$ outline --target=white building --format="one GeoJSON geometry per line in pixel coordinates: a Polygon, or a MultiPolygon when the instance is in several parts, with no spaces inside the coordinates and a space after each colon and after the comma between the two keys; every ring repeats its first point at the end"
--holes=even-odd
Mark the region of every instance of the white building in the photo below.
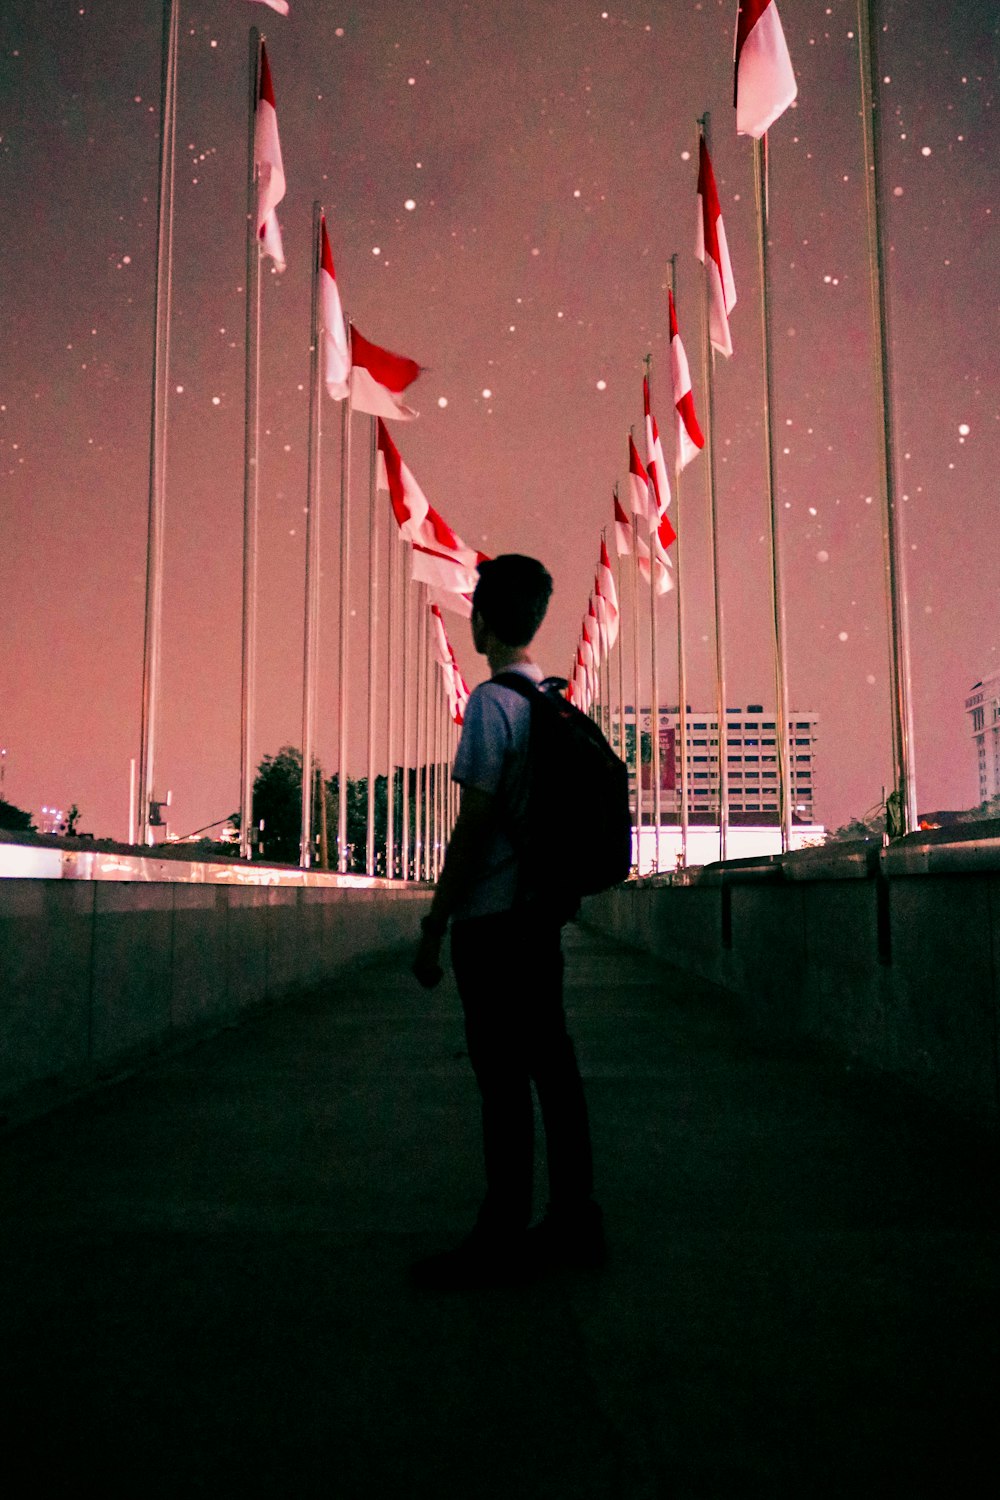
{"type": "Polygon", "coordinates": [[[966,699],[965,708],[970,720],[970,730],[976,751],[979,801],[983,802],[1000,795],[1000,668],[990,675],[974,685],[966,699]]]}
{"type": "MultiPolygon", "coordinates": [[[[754,823],[754,815],[779,814],[778,765],[775,720],[757,703],[726,710],[727,751],[726,775],[730,813],[735,822],[754,823]]],[[[707,815],[717,818],[719,776],[718,721],[714,712],[689,710],[686,716],[687,744],[688,807],[692,818],[704,823],[707,815]]],[[[793,822],[807,826],[814,823],[815,784],[814,771],[817,713],[792,710],[788,722],[788,750],[793,822]]],[[[663,823],[679,821],[681,800],[680,730],[678,706],[660,707],[661,783],[661,811],[663,823]]],[[[626,741],[633,743],[635,717],[632,705],[625,705],[626,741]]],[[[646,808],[651,808],[653,794],[651,768],[647,767],[643,777],[646,808]]],[[[651,711],[640,708],[640,730],[645,737],[651,732],[651,711]]]]}

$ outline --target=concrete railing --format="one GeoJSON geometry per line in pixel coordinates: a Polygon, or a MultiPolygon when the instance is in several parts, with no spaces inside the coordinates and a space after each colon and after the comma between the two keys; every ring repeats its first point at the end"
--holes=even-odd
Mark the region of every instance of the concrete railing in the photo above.
{"type": "Polygon", "coordinates": [[[222,1024],[259,1005],[331,979],[359,954],[389,949],[412,938],[430,897],[426,888],[384,882],[250,885],[118,880],[12,879],[0,881],[0,1102],[32,1095],[31,1108],[43,1107],[47,1095],[106,1076],[190,1033],[222,1024]]]}
{"type": "Polygon", "coordinates": [[[903,1079],[968,1118],[994,1127],[1000,1124],[1000,840],[984,835],[964,841],[913,839],[884,850],[878,845],[848,849],[843,858],[830,849],[737,867],[711,866],[680,882],[638,881],[585,902],[586,923],[735,992],[748,1016],[767,1034],[810,1038],[870,1067],[903,1079]]]}

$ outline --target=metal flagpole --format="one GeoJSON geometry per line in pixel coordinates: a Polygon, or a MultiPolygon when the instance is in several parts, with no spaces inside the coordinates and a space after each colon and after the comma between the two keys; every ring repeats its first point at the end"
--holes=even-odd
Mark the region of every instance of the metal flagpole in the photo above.
{"type": "Polygon", "coordinates": [[[633,515],[631,521],[633,537],[632,601],[633,609],[634,722],[635,806],[636,845],[636,872],[641,873],[642,792],[641,785],[641,732],[640,689],[639,636],[639,576],[638,529],[633,515]]]}
{"type": "Polygon", "coordinates": [[[251,823],[253,774],[252,751],[255,709],[257,582],[258,468],[259,441],[258,408],[260,340],[260,252],[257,231],[257,184],[255,160],[255,124],[259,93],[261,37],[257,28],[250,28],[250,77],[246,259],[246,321],[243,573],[242,646],[240,856],[252,857],[251,823]]]}
{"type": "MultiPolygon", "coordinates": [[[[348,766],[348,625],[350,613],[350,571],[349,566],[350,514],[351,425],[352,405],[350,389],[342,405],[341,480],[340,515],[338,681],[338,803],[337,868],[339,873],[348,873],[347,812],[349,788],[348,766]]],[[[350,343],[350,329],[348,325],[348,347],[350,343]]]]}
{"type": "Polygon", "coordinates": [[[411,837],[410,754],[410,632],[412,609],[409,581],[404,559],[401,569],[402,599],[401,622],[402,746],[401,829],[401,875],[404,880],[411,879],[410,862],[411,837]]]}
{"type": "Polygon", "coordinates": [[[377,633],[378,553],[379,544],[376,508],[376,484],[377,440],[376,417],[370,416],[370,447],[368,533],[369,576],[368,599],[368,657],[366,804],[366,873],[370,878],[375,872],[375,720],[376,698],[375,686],[377,633]]]}
{"type": "MultiPolygon", "coordinates": [[[[623,578],[623,565],[617,546],[617,525],[616,528],[616,555],[618,572],[617,585],[619,604],[618,669],[619,727],[619,754],[621,759],[627,763],[627,755],[625,731],[625,706],[624,673],[625,642],[624,615],[625,592],[623,578]]],[[[618,501],[619,489],[617,481],[614,486],[614,499],[618,501]]]]}
{"type": "Polygon", "coordinates": [[[883,74],[879,59],[879,39],[881,32],[881,7],[878,0],[858,0],[862,116],[865,146],[870,273],[875,341],[875,393],[881,424],[879,454],[883,523],[884,559],[888,610],[896,812],[894,829],[887,809],[887,831],[907,834],[918,827],[912,711],[908,597],[905,562],[903,513],[896,494],[894,422],[889,314],[885,284],[887,252],[881,209],[882,168],[878,86],[883,74]],[[870,11],[875,12],[876,23],[873,27],[870,11]]]}
{"type": "Polygon", "coordinates": [[[172,272],[173,204],[175,150],[179,14],[180,0],[165,0],[163,20],[159,178],[157,220],[157,257],[155,279],[146,580],[142,695],[137,797],[131,797],[130,825],[138,824],[138,838],[143,845],[151,844],[150,803],[153,791],[162,619],[162,577],[172,272]]]}
{"type": "Polygon", "coordinates": [[[300,866],[307,870],[313,862],[314,719],[315,715],[319,607],[320,511],[320,380],[319,279],[321,260],[322,207],[318,201],[313,202],[313,262],[310,342],[309,424],[307,466],[307,498],[302,727],[302,807],[300,845],[300,866]]]}
{"type": "MultiPolygon", "coordinates": [[[[675,545],[675,585],[677,597],[678,702],[678,729],[680,768],[680,797],[681,867],[686,868],[688,863],[689,817],[688,761],[687,750],[687,682],[684,628],[684,586],[682,568],[681,468],[678,452],[675,456],[674,486],[677,539],[675,545]]],[[[676,272],[677,254],[671,256],[668,275],[671,293],[676,303],[676,272]]]]}
{"type": "MultiPolygon", "coordinates": [[[[660,732],[659,709],[658,654],[658,633],[655,548],[657,539],[655,531],[650,536],[650,635],[651,657],[650,675],[651,753],[651,772],[653,780],[652,806],[655,825],[654,848],[655,870],[659,874],[661,863],[661,836],[662,806],[660,778],[660,732]]],[[[645,359],[647,381],[650,379],[652,356],[648,353],[645,359]]]]}
{"type": "MultiPolygon", "coordinates": [[[[707,405],[707,419],[704,450],[706,461],[710,539],[713,565],[713,586],[715,623],[716,701],[718,724],[718,795],[720,859],[725,861],[727,854],[729,814],[725,674],[724,661],[723,611],[720,584],[714,443],[714,356],[710,333],[708,272],[703,279],[702,317],[707,405]]],[[[698,120],[708,149],[709,145],[709,112],[698,120]]]]}
{"type": "Polygon", "coordinates": [[[762,138],[754,139],[754,159],[761,300],[764,383],[764,432],[770,529],[770,563],[776,711],[776,736],[782,853],[790,848],[792,822],[788,727],[788,702],[784,599],[781,583],[780,533],[776,494],[773,430],[772,336],[769,297],[768,226],[768,164],[767,133],[762,138]]]}
{"type": "Polygon", "coordinates": [[[443,841],[443,779],[442,774],[443,748],[443,725],[444,707],[443,673],[439,665],[435,675],[434,718],[435,723],[434,736],[435,753],[434,758],[434,857],[433,874],[436,881],[440,872],[443,841]]]}
{"type": "Polygon", "coordinates": [[[423,703],[422,708],[424,731],[424,750],[422,772],[423,787],[422,796],[423,840],[423,878],[428,882],[432,880],[433,848],[432,843],[431,793],[432,719],[432,702],[433,686],[431,674],[433,662],[430,641],[429,616],[430,605],[428,585],[423,585],[422,615],[423,635],[422,655],[424,660],[423,703]]]}
{"type": "Polygon", "coordinates": [[[396,875],[395,785],[395,760],[396,721],[395,708],[396,676],[395,666],[396,602],[398,562],[397,551],[399,543],[391,522],[388,529],[387,579],[386,584],[387,608],[386,642],[387,648],[387,701],[386,724],[387,752],[387,794],[385,852],[385,876],[391,879],[396,875]]]}
{"type": "Polygon", "coordinates": [[[426,586],[420,583],[417,588],[415,712],[414,857],[414,876],[417,881],[424,879],[423,807],[424,787],[423,767],[426,758],[425,739],[425,712],[426,642],[426,586]]]}

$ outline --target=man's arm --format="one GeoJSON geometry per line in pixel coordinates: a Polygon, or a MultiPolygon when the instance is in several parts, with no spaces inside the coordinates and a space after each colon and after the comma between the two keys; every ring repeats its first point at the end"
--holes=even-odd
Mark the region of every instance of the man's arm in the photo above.
{"type": "Polygon", "coordinates": [[[439,960],[441,942],[450,916],[458,903],[460,896],[476,878],[495,826],[496,800],[494,795],[474,787],[463,788],[459,813],[447,849],[443,867],[435,889],[430,911],[422,922],[422,936],[413,968],[417,979],[428,988],[442,978],[439,960]]]}

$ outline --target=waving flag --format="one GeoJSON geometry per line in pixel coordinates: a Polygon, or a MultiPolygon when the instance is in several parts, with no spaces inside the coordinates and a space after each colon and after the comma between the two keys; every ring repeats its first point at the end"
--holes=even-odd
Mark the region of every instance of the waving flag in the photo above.
{"type": "Polygon", "coordinates": [[[604,638],[598,613],[593,596],[588,602],[588,611],[584,621],[584,636],[590,643],[594,652],[595,665],[599,667],[601,661],[604,654],[604,638]]]}
{"type": "Polygon", "coordinates": [[[651,567],[654,569],[655,583],[655,591],[657,595],[662,595],[672,590],[673,585],[670,562],[656,532],[651,534],[651,548],[636,532],[635,538],[639,571],[644,580],[649,584],[651,567]]]}
{"type": "Polygon", "coordinates": [[[643,378],[643,392],[648,474],[657,513],[652,525],[657,525],[663,517],[671,499],[670,489],[663,450],[655,418],[651,411],[649,383],[648,375],[643,378]]]}
{"type": "Polygon", "coordinates": [[[402,460],[383,420],[379,418],[376,425],[376,443],[378,456],[377,475],[378,487],[389,491],[392,508],[402,537],[412,542],[422,535],[422,528],[430,510],[427,500],[411,472],[402,460]]]}
{"type": "Polygon", "coordinates": [[[471,615],[471,596],[478,580],[478,564],[485,559],[485,555],[465,545],[440,514],[431,507],[414,477],[403,461],[383,421],[377,422],[377,486],[389,492],[391,506],[402,536],[412,546],[412,578],[440,592],[440,604],[467,617],[471,615]]]}
{"type": "Polygon", "coordinates": [[[647,472],[641,461],[633,439],[630,434],[629,439],[629,471],[630,503],[633,514],[646,520],[650,530],[655,529],[659,519],[654,500],[651,496],[651,487],[647,472]]]}
{"type": "Polygon", "coordinates": [[[608,636],[609,649],[614,645],[618,635],[620,622],[620,609],[615,581],[606,544],[602,536],[597,581],[598,592],[604,604],[606,625],[608,636]]]}
{"type": "Polygon", "coordinates": [[[254,126],[254,157],[257,174],[257,234],[262,252],[273,259],[278,270],[283,272],[286,264],[283,251],[281,233],[275,211],[277,205],[285,195],[286,187],[277,122],[274,89],[266,47],[261,43],[258,95],[254,126]]]}
{"type": "Polygon", "coordinates": [[[335,400],[345,399],[348,393],[351,366],[343,313],[324,215],[321,219],[321,234],[319,280],[319,300],[322,335],[324,378],[329,395],[335,400]]]}
{"type": "Polygon", "coordinates": [[[797,97],[797,85],[776,3],[772,0],[740,0],[737,18],[734,54],[734,98],[737,133],[760,138],[797,97]]]}
{"type": "Polygon", "coordinates": [[[614,500],[614,511],[616,552],[617,556],[632,555],[632,523],[628,515],[622,507],[615,493],[614,500]]]}
{"type": "Polygon", "coordinates": [[[673,292],[668,290],[673,388],[676,415],[677,463],[679,469],[685,468],[704,446],[705,439],[697,420],[687,357],[679,334],[673,292]]]}
{"type": "Polygon", "coordinates": [[[261,3],[267,4],[271,8],[278,13],[284,16],[289,15],[289,7],[288,0],[261,0],[261,3]]]}
{"type": "Polygon", "coordinates": [[[434,653],[441,670],[451,718],[458,725],[462,725],[465,704],[468,700],[469,693],[457,664],[455,654],[447,635],[439,606],[433,602],[430,606],[432,621],[432,637],[434,653]]]}
{"type": "Polygon", "coordinates": [[[736,303],[737,298],[715,178],[705,140],[703,135],[699,143],[698,209],[695,253],[705,266],[708,283],[709,305],[709,327],[711,343],[721,354],[729,358],[733,352],[728,317],[736,303]]]}
{"type": "Polygon", "coordinates": [[[353,409],[384,418],[408,420],[417,417],[417,412],[403,403],[402,394],[421,372],[421,367],[413,360],[369,342],[352,323],[350,331],[351,341],[351,396],[353,409]]]}

